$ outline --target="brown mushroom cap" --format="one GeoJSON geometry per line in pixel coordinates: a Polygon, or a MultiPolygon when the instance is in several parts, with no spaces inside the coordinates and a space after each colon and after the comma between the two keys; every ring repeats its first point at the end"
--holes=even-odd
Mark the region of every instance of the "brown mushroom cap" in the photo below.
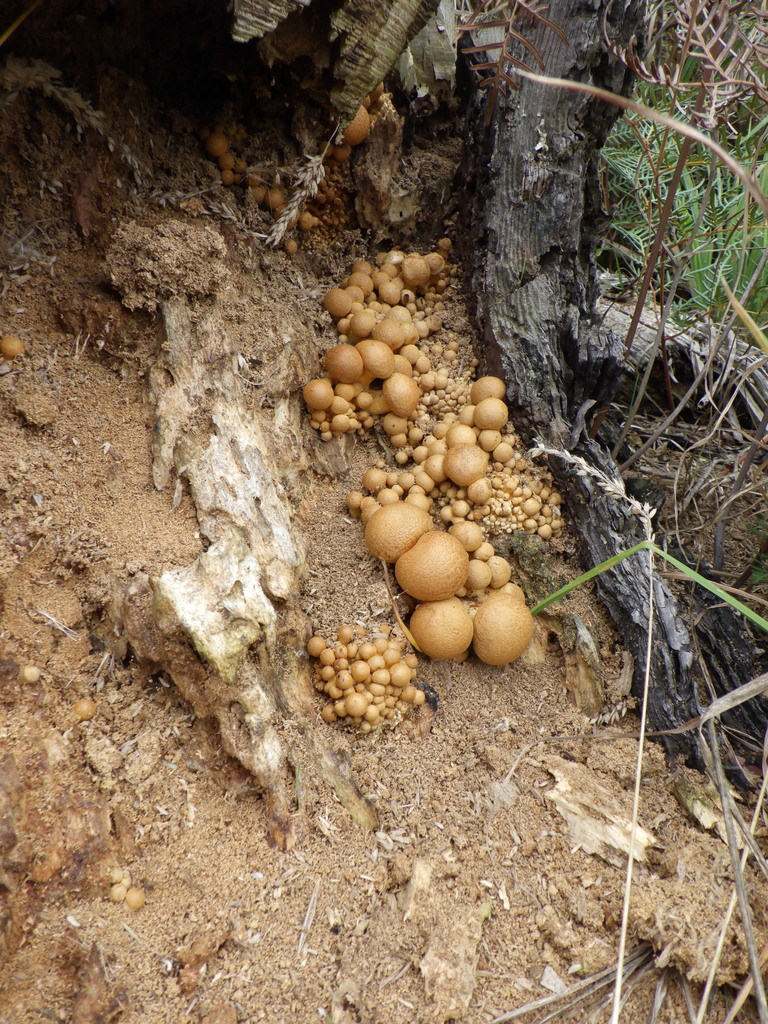
{"type": "Polygon", "coordinates": [[[413,378],[402,373],[394,372],[384,381],[383,388],[384,395],[391,410],[398,416],[406,417],[417,409],[421,396],[421,392],[419,386],[413,378]]]}
{"type": "Polygon", "coordinates": [[[489,665],[502,665],[515,661],[525,650],[533,637],[534,627],[533,618],[527,606],[514,595],[499,591],[491,594],[478,608],[474,618],[474,628],[473,645],[475,653],[480,660],[489,665]]]}
{"type": "Polygon", "coordinates": [[[364,296],[368,296],[373,290],[373,282],[371,276],[367,272],[353,271],[347,279],[346,287],[355,286],[360,288],[363,292],[364,296]]]}
{"type": "MultiPolygon", "coordinates": [[[[493,554],[488,560],[488,564],[492,575],[490,585],[494,589],[503,587],[510,581],[512,571],[511,566],[507,560],[501,556],[493,554]]],[[[520,600],[525,604],[525,596],[519,587],[520,593],[520,600]]]]}
{"type": "Polygon", "coordinates": [[[390,319],[385,319],[375,325],[371,332],[371,338],[385,342],[395,353],[403,346],[405,340],[405,336],[402,324],[390,319]]]}
{"type": "Polygon", "coordinates": [[[366,693],[353,692],[344,700],[346,715],[354,717],[362,717],[370,704],[370,698],[366,693]]]}
{"type": "Polygon", "coordinates": [[[490,585],[492,578],[492,571],[485,561],[475,558],[471,558],[469,564],[466,586],[467,590],[482,590],[486,588],[490,585]]]}
{"type": "Polygon", "coordinates": [[[472,385],[470,392],[470,401],[476,405],[484,399],[488,397],[494,397],[500,399],[504,399],[506,392],[506,386],[504,381],[497,377],[493,376],[484,376],[476,380],[472,385]]]}
{"type": "Polygon", "coordinates": [[[481,400],[475,405],[474,414],[474,425],[482,430],[500,431],[507,423],[509,411],[505,402],[495,396],[490,396],[481,400]]]}
{"type": "Polygon", "coordinates": [[[209,155],[216,158],[224,154],[229,149],[229,140],[225,134],[221,132],[213,131],[207,138],[205,142],[205,148],[209,155]]]}
{"type": "Polygon", "coordinates": [[[462,602],[454,596],[444,600],[422,603],[416,608],[411,617],[409,627],[412,634],[423,653],[434,659],[453,659],[464,653],[468,648],[472,638],[473,629],[471,620],[462,602]]]}
{"type": "Polygon", "coordinates": [[[465,521],[451,526],[449,533],[457,538],[465,549],[469,552],[474,552],[483,544],[484,540],[483,532],[480,526],[475,522],[465,521]]]}
{"type": "Polygon", "coordinates": [[[361,106],[353,119],[349,123],[341,140],[344,145],[355,146],[363,142],[367,137],[370,130],[371,122],[369,114],[365,107],[361,106]]]}
{"type": "Polygon", "coordinates": [[[371,339],[364,339],[356,347],[363,359],[366,370],[377,378],[386,379],[392,374],[394,367],[394,355],[390,347],[384,342],[371,339]]]}
{"type": "Polygon", "coordinates": [[[334,380],[345,383],[351,384],[361,379],[364,368],[364,363],[362,355],[355,346],[344,344],[338,344],[330,348],[326,353],[324,359],[325,368],[330,377],[334,380]]]}
{"type": "Polygon", "coordinates": [[[502,441],[493,451],[493,457],[495,461],[505,464],[511,460],[514,457],[515,453],[513,446],[507,441],[502,441]]]}
{"type": "Polygon", "coordinates": [[[435,528],[432,519],[428,513],[412,504],[399,501],[395,503],[384,505],[373,513],[366,523],[365,542],[370,552],[376,557],[381,558],[388,562],[395,562],[406,552],[425,534],[435,528]]]}
{"type": "Polygon", "coordinates": [[[476,436],[475,432],[471,426],[459,422],[451,425],[447,431],[445,437],[446,444],[449,449],[460,444],[467,444],[472,445],[476,444],[476,436]]]}
{"type": "Polygon", "coordinates": [[[5,336],[0,341],[0,353],[6,360],[12,360],[23,353],[24,347],[22,340],[15,336],[5,336]]]}
{"type": "Polygon", "coordinates": [[[382,283],[377,287],[378,296],[381,301],[393,306],[399,303],[402,290],[402,284],[396,282],[391,279],[382,283]]]}
{"type": "Polygon", "coordinates": [[[404,590],[420,601],[441,601],[453,596],[465,584],[470,558],[461,543],[454,537],[442,531],[433,531],[422,536],[395,562],[395,576],[404,590]]]}
{"type": "Polygon", "coordinates": [[[344,289],[338,288],[331,288],[325,295],[323,299],[323,304],[325,308],[333,318],[337,320],[348,315],[350,313],[352,305],[352,297],[344,289]]]}
{"type": "Polygon", "coordinates": [[[348,334],[353,341],[360,341],[370,337],[372,331],[376,324],[376,315],[369,310],[353,313],[350,319],[348,334]]]}
{"type": "Polygon", "coordinates": [[[477,504],[483,505],[493,496],[493,487],[491,481],[484,478],[481,478],[468,486],[467,493],[468,499],[477,504]]]}
{"type": "Polygon", "coordinates": [[[439,253],[433,252],[426,255],[425,259],[430,268],[431,273],[433,276],[438,275],[445,269],[445,258],[439,253]]]}
{"type": "Polygon", "coordinates": [[[466,487],[484,476],[489,462],[489,454],[476,445],[463,443],[450,448],[443,457],[443,468],[447,476],[455,483],[462,487],[466,487]]]}
{"type": "Polygon", "coordinates": [[[327,378],[318,378],[310,381],[304,386],[302,393],[307,407],[311,410],[324,410],[329,408],[335,398],[332,384],[327,378]]]}
{"type": "Polygon", "coordinates": [[[429,279],[432,272],[428,262],[425,258],[419,255],[409,255],[403,261],[400,269],[400,273],[403,280],[408,287],[416,287],[426,283],[429,279]]]}

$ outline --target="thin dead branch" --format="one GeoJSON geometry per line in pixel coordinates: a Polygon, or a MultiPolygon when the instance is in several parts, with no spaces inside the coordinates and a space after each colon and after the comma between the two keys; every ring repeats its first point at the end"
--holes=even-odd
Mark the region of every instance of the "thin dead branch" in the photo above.
{"type": "Polygon", "coordinates": [[[544,61],[539,48],[515,26],[542,25],[558,36],[564,46],[568,47],[568,39],[560,27],[545,15],[548,6],[538,0],[481,0],[473,4],[467,19],[457,30],[458,39],[463,36],[476,41],[471,45],[460,45],[461,52],[470,58],[470,66],[478,81],[478,88],[488,91],[486,122],[490,124],[499,96],[505,96],[519,87],[510,69],[530,70],[529,65],[517,54],[526,50],[541,70],[545,70],[544,61]]]}

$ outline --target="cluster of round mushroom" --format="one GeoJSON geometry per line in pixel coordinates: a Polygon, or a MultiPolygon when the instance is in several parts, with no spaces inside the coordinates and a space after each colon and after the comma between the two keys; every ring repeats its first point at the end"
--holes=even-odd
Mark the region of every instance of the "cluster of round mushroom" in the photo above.
{"type": "Polygon", "coordinates": [[[113,903],[124,903],[132,910],[138,910],[144,906],[146,899],[144,890],[133,885],[130,872],[126,869],[114,867],[109,875],[110,887],[109,895],[113,903]]]}
{"type": "Polygon", "coordinates": [[[324,354],[326,376],[309,381],[302,390],[312,425],[325,440],[351,432],[369,430],[378,418],[384,417],[384,428],[401,462],[407,462],[413,450],[421,441],[425,433],[415,424],[423,394],[417,375],[428,375],[432,361],[417,345],[442,327],[440,298],[447,286],[447,254],[452,243],[444,238],[434,253],[408,255],[396,250],[380,256],[375,269],[368,261],[358,261],[340,287],[329,289],[322,302],[335,321],[340,340],[324,354]]]}
{"type": "Polygon", "coordinates": [[[329,696],[333,703],[327,704],[320,713],[328,724],[342,719],[366,732],[387,721],[396,720],[410,708],[422,705],[426,695],[413,683],[418,662],[414,653],[404,653],[403,643],[390,635],[390,628],[386,626],[368,639],[363,626],[341,625],[337,631],[337,642],[333,645],[316,633],[307,644],[307,653],[316,660],[315,688],[329,696]]]}
{"type": "Polygon", "coordinates": [[[200,137],[207,153],[218,165],[222,184],[227,185],[239,184],[244,181],[248,166],[246,160],[236,157],[230,148],[232,144],[236,145],[244,143],[246,136],[245,129],[234,122],[229,122],[222,124],[217,124],[213,130],[205,129],[201,132],[200,137]]]}
{"type": "Polygon", "coordinates": [[[564,527],[560,512],[561,495],[549,485],[547,476],[529,476],[527,462],[519,457],[514,446],[515,436],[507,431],[508,408],[502,398],[505,392],[504,382],[497,377],[481,377],[471,385],[469,400],[458,414],[448,413],[412,451],[414,470],[387,474],[382,461],[365,473],[361,482],[365,491],[351,491],[347,496],[347,505],[352,514],[360,514],[365,523],[378,507],[403,499],[429,512],[437,505],[441,521],[447,525],[467,522],[482,523],[490,533],[512,532],[519,528],[548,541],[564,527]]]}
{"type": "Polygon", "coordinates": [[[510,582],[511,569],[506,560],[496,555],[477,524],[466,522],[452,526],[450,531],[436,530],[429,512],[409,502],[400,500],[377,508],[368,518],[365,529],[365,544],[374,556],[394,565],[395,576],[402,590],[418,603],[410,618],[409,629],[420,650],[433,659],[463,659],[471,643],[478,658],[489,665],[507,664],[517,659],[529,644],[533,634],[533,620],[521,588],[510,582]],[[472,605],[459,600],[471,591],[476,591],[472,605]]]}
{"type": "Polygon", "coordinates": [[[362,490],[350,490],[345,500],[352,515],[360,515],[365,524],[379,507],[402,499],[429,512],[436,510],[440,519],[446,526],[468,522],[481,524],[489,534],[505,534],[521,528],[547,542],[562,530],[563,522],[560,512],[561,495],[549,485],[547,478],[531,476],[522,469],[526,464],[512,455],[506,465],[482,459],[482,450],[456,428],[461,424],[438,424],[419,446],[414,457],[417,463],[413,471],[387,472],[382,460],[362,475],[362,490]],[[480,474],[465,484],[461,483],[476,473],[480,474]]]}
{"type": "MultiPolygon", "coordinates": [[[[504,380],[490,375],[473,380],[477,361],[450,331],[445,342],[429,337],[440,329],[452,271],[448,264],[451,241],[445,238],[427,255],[394,250],[379,255],[374,264],[360,260],[340,286],[327,292],[322,303],[336,323],[339,339],[324,355],[325,376],[311,381],[302,389],[312,425],[325,441],[352,432],[362,434],[379,422],[394,452],[395,470],[380,460],[363,475],[361,488],[347,494],[347,509],[363,520],[367,548],[376,557],[392,565],[410,612],[408,635],[419,651],[434,659],[464,660],[471,649],[487,665],[505,665],[518,659],[533,638],[533,619],[521,588],[511,582],[511,565],[495,552],[490,536],[519,529],[548,541],[562,530],[561,498],[548,474],[536,470],[521,455],[518,439],[510,425],[504,380]]],[[[324,720],[351,719],[369,731],[376,709],[356,715],[362,704],[345,675],[349,696],[339,694],[337,657],[321,638],[313,636],[308,653],[328,659],[319,669],[317,686],[336,702],[322,711],[324,720]]],[[[407,699],[396,711],[407,709],[407,699]]]]}
{"type": "MultiPolygon", "coordinates": [[[[296,215],[289,228],[298,227],[301,232],[309,232],[315,229],[335,231],[348,224],[351,210],[346,185],[345,166],[349,161],[353,148],[363,143],[367,138],[376,115],[380,111],[384,96],[384,88],[382,83],[364,99],[358,111],[349,123],[339,143],[329,145],[324,160],[325,175],[319,184],[316,195],[307,201],[304,209],[296,215]]],[[[246,137],[245,128],[233,122],[215,125],[214,130],[205,129],[201,134],[201,140],[209,157],[217,163],[222,184],[230,186],[243,184],[247,186],[254,201],[276,219],[284,212],[290,198],[278,175],[265,177],[249,168],[247,162],[234,154],[230,147],[244,144],[246,137]]],[[[297,251],[296,239],[289,239],[284,247],[291,255],[297,251]]]]}

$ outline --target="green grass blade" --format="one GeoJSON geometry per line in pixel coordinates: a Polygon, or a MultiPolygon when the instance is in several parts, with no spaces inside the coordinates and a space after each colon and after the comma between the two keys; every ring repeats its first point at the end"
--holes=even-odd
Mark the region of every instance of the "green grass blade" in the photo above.
{"type": "Polygon", "coordinates": [[[703,576],[650,541],[642,541],[623,552],[609,558],[543,599],[531,609],[533,616],[537,615],[584,583],[611,569],[625,559],[643,550],[649,550],[671,564],[691,580],[710,592],[744,616],[764,631],[768,633],[768,621],[713,582],[703,576]]]}
{"type": "Polygon", "coordinates": [[[531,613],[535,616],[552,604],[566,596],[580,585],[611,569],[625,559],[641,550],[646,549],[649,542],[644,541],[627,550],[611,557],[578,577],[542,600],[531,609],[531,613]]]}
{"type": "Polygon", "coordinates": [[[695,582],[722,600],[734,609],[742,614],[761,629],[768,632],[768,621],[713,582],[707,579],[683,563],[655,545],[651,545],[652,550],[678,569],[695,582]]]}

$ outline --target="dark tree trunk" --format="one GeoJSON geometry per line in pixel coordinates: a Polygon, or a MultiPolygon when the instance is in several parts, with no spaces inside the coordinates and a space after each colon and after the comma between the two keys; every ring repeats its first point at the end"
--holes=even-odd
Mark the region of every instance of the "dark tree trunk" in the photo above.
{"type": "MultiPolygon", "coordinates": [[[[597,294],[593,247],[603,225],[596,157],[618,110],[583,94],[520,79],[519,90],[495,111],[491,129],[485,129],[485,106],[474,111],[476,175],[483,207],[476,213],[473,272],[484,356],[488,372],[501,372],[508,382],[508,397],[526,441],[538,437],[552,447],[572,452],[622,486],[616,466],[598,444],[585,438],[584,420],[592,407],[610,400],[618,383],[624,340],[602,327],[594,309],[597,294]]],[[[541,26],[522,29],[542,54],[547,76],[575,79],[626,94],[631,84],[627,72],[604,48],[603,20],[620,45],[642,30],[643,6],[633,0],[619,0],[607,9],[603,3],[575,4],[568,0],[552,0],[547,16],[563,29],[570,43],[567,49],[553,31],[541,26]]],[[[668,729],[697,715],[699,708],[691,671],[693,659],[689,634],[667,587],[657,578],[654,582],[654,633],[648,713],[649,729],[668,729]]],[[[553,457],[550,464],[566,496],[572,525],[582,538],[589,563],[597,563],[643,539],[642,525],[622,503],[604,493],[590,477],[577,476],[572,466],[553,457]]],[[[635,661],[634,693],[642,693],[648,625],[648,555],[644,551],[598,579],[598,590],[635,661]]],[[[694,741],[689,733],[668,738],[667,748],[697,761],[694,741]]]]}

